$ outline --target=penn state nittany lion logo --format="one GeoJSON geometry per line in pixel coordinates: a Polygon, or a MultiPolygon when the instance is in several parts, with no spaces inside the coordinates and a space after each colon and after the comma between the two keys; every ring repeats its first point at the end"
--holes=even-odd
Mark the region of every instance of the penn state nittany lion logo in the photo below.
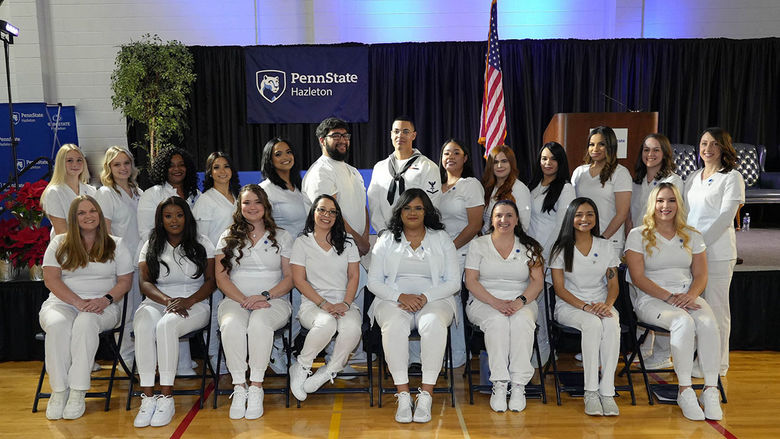
{"type": "Polygon", "coordinates": [[[19,112],[13,112],[12,115],[14,125],[18,124],[20,122],[21,118],[21,116],[19,112]]]}
{"type": "Polygon", "coordinates": [[[278,70],[262,70],[256,72],[256,83],[257,89],[261,96],[270,103],[273,103],[283,95],[286,89],[286,73],[278,70]]]}

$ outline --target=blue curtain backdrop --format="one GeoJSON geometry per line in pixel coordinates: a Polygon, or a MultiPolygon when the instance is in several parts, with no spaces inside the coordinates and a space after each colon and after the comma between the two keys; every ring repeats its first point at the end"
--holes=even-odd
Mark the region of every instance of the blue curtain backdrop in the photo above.
{"type": "MultiPolygon", "coordinates": [[[[521,179],[527,182],[537,149],[541,144],[543,132],[553,114],[560,112],[595,112],[636,110],[659,111],[659,129],[675,143],[695,144],[702,129],[716,124],[729,130],[736,141],[767,145],[769,169],[780,170],[777,146],[780,141],[780,38],[744,40],[712,39],[656,40],[648,39],[595,40],[502,40],[501,49],[508,124],[507,143],[517,152],[521,179]],[[604,93],[624,103],[625,107],[603,97],[604,93]]],[[[451,137],[463,139],[471,148],[477,175],[482,175],[482,147],[476,143],[483,83],[485,42],[438,42],[430,43],[375,44],[369,46],[369,123],[352,124],[353,141],[349,162],[360,168],[369,168],[392,151],[388,133],[394,115],[408,114],[417,121],[417,148],[436,161],[443,141],[451,137]]],[[[231,154],[240,170],[259,170],[260,151],[267,140],[275,136],[289,137],[304,170],[321,154],[314,134],[315,124],[247,125],[243,47],[211,47],[191,46],[198,77],[190,100],[189,127],[180,144],[193,152],[201,171],[208,153],[219,149],[231,154]]],[[[138,126],[129,131],[129,142],[142,139],[138,126]]]]}

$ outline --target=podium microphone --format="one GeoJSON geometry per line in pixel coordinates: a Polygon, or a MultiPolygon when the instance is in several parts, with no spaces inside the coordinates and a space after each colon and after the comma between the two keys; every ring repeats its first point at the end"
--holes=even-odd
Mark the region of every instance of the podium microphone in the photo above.
{"type": "Polygon", "coordinates": [[[626,104],[610,96],[603,92],[602,91],[601,95],[606,98],[618,104],[624,108],[629,112],[639,112],[643,111],[641,109],[637,110],[633,110],[629,108],[626,104]]]}

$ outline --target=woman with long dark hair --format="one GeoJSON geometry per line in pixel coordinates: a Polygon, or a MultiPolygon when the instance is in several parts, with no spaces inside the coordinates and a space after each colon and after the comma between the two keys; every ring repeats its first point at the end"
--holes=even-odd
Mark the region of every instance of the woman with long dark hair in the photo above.
{"type": "Polygon", "coordinates": [[[358,287],[360,258],[357,246],[346,230],[341,210],[334,196],[323,194],[314,199],[302,233],[295,241],[290,261],[292,268],[294,285],[303,296],[298,318],[302,326],[309,330],[303,347],[296,361],[289,367],[291,391],[298,400],[305,400],[308,394],[318,390],[325,382],[330,381],[346,366],[350,354],[360,342],[362,317],[359,307],[354,302],[358,287]],[[314,359],[330,342],[336,332],[338,332],[330,359],[311,376],[311,369],[314,359]]]}
{"type": "Polygon", "coordinates": [[[229,415],[231,419],[256,419],[263,415],[263,385],[264,375],[269,363],[275,330],[285,326],[291,316],[291,307],[286,297],[293,284],[289,261],[292,249],[293,241],[288,232],[276,226],[271,205],[263,189],[254,183],[243,187],[239,195],[239,204],[233,215],[233,222],[218,241],[215,260],[217,285],[225,295],[219,307],[219,322],[226,362],[234,387],[229,415]],[[246,386],[246,371],[250,368],[250,387],[246,386]]]}
{"type": "Polygon", "coordinates": [[[439,214],[424,191],[417,188],[405,190],[394,205],[387,232],[380,236],[373,248],[367,286],[376,297],[368,313],[380,326],[387,365],[397,389],[398,406],[394,420],[400,423],[418,422],[423,423],[431,421],[432,393],[443,363],[447,340],[447,332],[456,310],[455,294],[459,291],[461,277],[454,245],[439,218],[439,214]],[[408,339],[410,331],[415,328],[420,332],[422,382],[413,413],[408,376],[408,339]]]}
{"type": "Polygon", "coordinates": [[[466,308],[468,318],[483,329],[490,367],[490,381],[494,384],[489,406],[496,412],[513,411],[520,412],[526,407],[525,386],[533,376],[534,369],[531,363],[538,307],[535,299],[543,289],[544,281],[542,247],[523,231],[519,223],[519,214],[516,204],[508,200],[502,200],[495,203],[491,216],[490,233],[473,240],[466,262],[465,281],[471,295],[466,308]],[[510,400],[507,406],[507,394],[509,390],[510,400]]]}
{"type": "Polygon", "coordinates": [[[663,182],[651,191],[642,224],[631,231],[627,238],[625,255],[633,288],[631,293],[635,311],[640,319],[669,330],[671,347],[679,388],[677,402],[685,417],[692,420],[721,420],[722,416],[717,385],[721,355],[718,325],[710,305],[700,296],[708,283],[706,245],[702,234],[686,223],[686,210],[679,191],[673,183],[663,182]],[[705,388],[699,399],[704,407],[702,412],[691,384],[691,379],[695,352],[697,352],[705,382],[705,388]]]}
{"type": "Polygon", "coordinates": [[[590,131],[588,138],[588,147],[584,158],[585,164],[578,167],[574,170],[571,180],[578,197],[587,197],[594,201],[601,219],[600,229],[595,232],[610,241],[615,249],[616,254],[622,253],[625,236],[624,229],[624,224],[630,213],[632,184],[630,173],[626,168],[618,163],[617,155],[618,143],[617,138],[611,127],[599,126],[590,131]]]}
{"type": "Polygon", "coordinates": [[[68,229],[67,221],[69,209],[73,200],[80,195],[86,195],[95,196],[96,191],[94,187],[89,184],[90,175],[86,160],[80,148],[74,144],[66,144],[60,147],[55,159],[52,177],[41,196],[41,205],[52,226],[52,235],[65,233],[68,229]]]}
{"type": "Polygon", "coordinates": [[[592,416],[616,416],[620,413],[615,400],[614,377],[619,354],[620,336],[620,326],[618,312],[613,306],[618,294],[617,266],[620,262],[617,254],[610,242],[599,236],[599,213],[595,202],[587,198],[581,197],[572,201],[568,207],[558,238],[552,248],[550,265],[555,293],[557,297],[554,313],[556,319],[563,324],[581,330],[581,348],[584,373],[584,397],[585,413],[592,416]],[[599,380],[599,366],[601,366],[601,377],[599,380]]]}
{"type": "Polygon", "coordinates": [[[85,396],[90,387],[90,375],[99,341],[99,333],[118,326],[121,316],[121,309],[117,304],[130,288],[133,274],[132,257],[119,238],[110,236],[99,203],[90,196],[82,194],[74,198],[66,215],[68,227],[66,232],[55,236],[48,245],[43,260],[44,283],[51,293],[41,307],[38,320],[46,334],[45,345],[46,368],[51,388],[51,395],[45,412],[48,419],[76,419],[82,416],[85,410],[85,396]]]}
{"type": "Polygon", "coordinates": [[[519,173],[514,152],[509,146],[501,145],[492,148],[487,158],[482,183],[484,188],[485,206],[482,230],[483,234],[487,233],[491,222],[490,214],[495,203],[501,200],[509,200],[515,202],[520,212],[520,222],[524,230],[529,230],[531,215],[531,196],[528,187],[518,179],[519,173]]]}
{"type": "MultiPolygon", "coordinates": [[[[730,134],[722,128],[711,127],[704,130],[700,137],[699,154],[705,166],[688,177],[685,187],[685,197],[689,209],[688,224],[702,233],[707,249],[708,282],[702,296],[712,308],[719,326],[721,347],[720,375],[725,376],[729,367],[730,310],[729,291],[737,256],[734,220],[739,205],[745,203],[745,184],[742,175],[737,169],[737,153],[733,146],[730,134]]],[[[694,376],[699,376],[701,371],[695,371],[694,376]]]]}
{"type": "Polygon", "coordinates": [[[179,337],[207,325],[210,318],[208,299],[216,287],[214,275],[214,248],[207,236],[198,234],[197,224],[187,202],[178,196],[172,196],[160,203],[155,214],[155,226],[141,250],[139,262],[141,292],[146,297],[136,311],[133,322],[136,361],[142,394],[142,401],[134,423],[134,427],[163,426],[170,422],[175,412],[175,406],[172,394],[179,353],[179,337]],[[155,369],[159,370],[160,397],[154,397],[155,369]]]}

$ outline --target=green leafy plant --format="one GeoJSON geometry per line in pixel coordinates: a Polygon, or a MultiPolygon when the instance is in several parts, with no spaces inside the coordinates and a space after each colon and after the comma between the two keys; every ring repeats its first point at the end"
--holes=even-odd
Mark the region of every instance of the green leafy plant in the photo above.
{"type": "Polygon", "coordinates": [[[156,35],[145,34],[141,39],[122,46],[115,60],[115,69],[111,75],[112,99],[113,108],[121,110],[122,114],[135,122],[143,124],[146,128],[144,148],[148,151],[150,162],[162,146],[175,137],[181,139],[186,128],[185,112],[189,105],[188,97],[196,77],[193,71],[194,60],[188,49],[180,42],[175,40],[164,42],[156,35]]]}

